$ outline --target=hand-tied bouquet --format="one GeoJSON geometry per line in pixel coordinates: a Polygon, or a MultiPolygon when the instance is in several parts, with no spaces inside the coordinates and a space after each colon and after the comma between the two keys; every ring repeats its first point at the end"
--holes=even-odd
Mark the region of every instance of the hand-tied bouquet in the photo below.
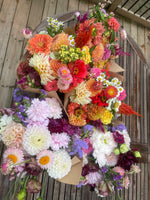
{"type": "MultiPolygon", "coordinates": [[[[96,5],[91,13],[87,13],[83,16],[76,12],[76,23],[74,35],[69,35],[63,31],[63,23],[51,18],[47,18],[48,24],[47,31],[43,31],[36,35],[27,42],[27,49],[26,60],[20,63],[17,69],[18,84],[26,91],[39,91],[43,87],[42,94],[54,94],[56,98],[49,98],[42,95],[38,98],[30,98],[23,95],[19,89],[14,90],[14,104],[13,109],[2,109],[0,121],[0,134],[2,142],[6,145],[7,149],[4,151],[1,172],[5,175],[10,175],[10,180],[15,179],[16,186],[13,194],[11,200],[14,198],[17,186],[21,180],[22,185],[17,195],[18,200],[23,200],[26,196],[26,192],[37,193],[42,187],[37,176],[45,170],[49,176],[65,183],[75,184],[79,186],[88,184],[96,191],[97,195],[105,197],[111,195],[116,191],[120,200],[119,192],[123,187],[128,188],[129,180],[129,174],[138,173],[140,170],[136,164],[141,156],[137,149],[130,149],[130,138],[123,122],[117,120],[119,114],[124,114],[128,115],[133,114],[139,115],[129,106],[122,102],[126,97],[126,93],[124,89],[121,85],[122,77],[113,71],[115,63],[112,61],[120,55],[124,55],[117,43],[115,32],[119,30],[119,24],[112,14],[108,14],[101,5],[96,5]],[[58,103],[62,101],[56,92],[64,94],[64,107],[58,103]]],[[[38,200],[43,199],[44,185],[41,194],[38,200]]],[[[123,38],[126,33],[122,30],[123,38]]],[[[30,30],[27,33],[31,35],[30,30]]]]}

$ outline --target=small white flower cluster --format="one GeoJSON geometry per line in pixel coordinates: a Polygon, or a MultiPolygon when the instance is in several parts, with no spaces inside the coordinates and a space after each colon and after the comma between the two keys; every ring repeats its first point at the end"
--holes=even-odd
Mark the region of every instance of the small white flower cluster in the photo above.
{"type": "Polygon", "coordinates": [[[56,33],[60,28],[61,27],[65,26],[64,25],[64,23],[60,21],[58,21],[58,20],[51,17],[47,17],[47,21],[49,26],[52,28],[53,28],[53,29],[56,33]]]}
{"type": "Polygon", "coordinates": [[[68,38],[70,46],[73,47],[75,46],[75,42],[73,34],[72,36],[71,34],[68,38]]]}

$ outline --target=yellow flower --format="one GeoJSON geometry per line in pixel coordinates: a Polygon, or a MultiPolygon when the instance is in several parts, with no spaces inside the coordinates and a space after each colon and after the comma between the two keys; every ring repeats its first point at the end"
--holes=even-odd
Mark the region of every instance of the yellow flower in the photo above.
{"type": "Polygon", "coordinates": [[[113,115],[110,111],[105,108],[104,108],[101,113],[100,118],[101,122],[106,125],[110,123],[111,123],[111,122],[113,115]]]}
{"type": "Polygon", "coordinates": [[[89,48],[86,46],[85,45],[82,49],[82,51],[84,54],[81,59],[86,63],[84,64],[89,64],[87,63],[91,62],[91,57],[89,52],[89,48]]]}

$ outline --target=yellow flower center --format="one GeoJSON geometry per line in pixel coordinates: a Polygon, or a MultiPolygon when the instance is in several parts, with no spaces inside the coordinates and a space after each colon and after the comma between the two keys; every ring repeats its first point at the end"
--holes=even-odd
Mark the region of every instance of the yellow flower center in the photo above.
{"type": "Polygon", "coordinates": [[[38,45],[38,47],[42,47],[43,46],[43,42],[39,42],[38,45]]]}
{"type": "Polygon", "coordinates": [[[75,114],[78,118],[79,117],[83,114],[83,110],[79,108],[75,110],[75,114]]]}
{"type": "Polygon", "coordinates": [[[108,93],[110,96],[115,94],[115,90],[112,88],[108,90],[108,93]]]}
{"type": "Polygon", "coordinates": [[[78,74],[79,71],[77,67],[76,69],[75,67],[74,74],[78,74]]]}
{"type": "Polygon", "coordinates": [[[14,163],[16,163],[18,159],[17,158],[15,155],[11,154],[6,158],[9,159],[14,163]]]}
{"type": "Polygon", "coordinates": [[[107,144],[107,140],[105,139],[104,138],[104,143],[107,144]]]}
{"type": "Polygon", "coordinates": [[[118,108],[119,107],[119,103],[117,101],[114,106],[116,107],[114,108],[118,108]]]}
{"type": "Polygon", "coordinates": [[[50,159],[48,156],[44,156],[40,158],[39,162],[41,165],[45,165],[49,163],[50,159]]]}

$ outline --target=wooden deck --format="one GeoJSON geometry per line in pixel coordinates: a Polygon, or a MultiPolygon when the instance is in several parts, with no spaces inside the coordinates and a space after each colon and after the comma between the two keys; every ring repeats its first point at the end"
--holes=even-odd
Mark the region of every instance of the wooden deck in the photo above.
{"type": "MultiPolygon", "coordinates": [[[[134,41],[129,37],[127,42],[120,41],[124,51],[128,52],[132,55],[129,57],[120,57],[117,62],[125,69],[124,76],[126,81],[124,83],[128,96],[126,100],[128,104],[132,105],[135,110],[143,115],[145,118],[140,118],[135,116],[129,117],[123,117],[122,119],[126,124],[133,142],[135,145],[139,144],[139,147],[143,155],[143,160],[139,165],[141,169],[141,173],[131,177],[131,184],[129,190],[123,190],[121,193],[121,197],[125,200],[146,200],[150,199],[150,139],[149,135],[150,125],[149,120],[150,122],[150,107],[148,103],[150,102],[150,93],[149,89],[150,81],[150,69],[146,63],[150,65],[150,41],[147,37],[150,31],[145,27],[135,22],[117,15],[120,22],[125,28],[129,35],[133,37],[134,41]],[[137,46],[136,42],[142,50],[147,60],[147,63],[137,46]]],[[[0,108],[5,107],[10,107],[12,102],[12,94],[15,87],[15,68],[21,57],[25,46],[25,43],[21,31],[24,27],[28,27],[34,30],[37,25],[48,16],[51,16],[65,13],[68,11],[77,10],[88,11],[92,5],[92,3],[88,3],[88,0],[0,0],[0,108]]],[[[101,199],[96,196],[95,192],[90,192],[87,187],[77,188],[75,186],[67,185],[60,183],[49,178],[47,184],[43,200],[96,200],[101,199]]],[[[4,176],[0,175],[0,200],[3,200],[5,195],[8,190],[9,186],[8,178],[4,176]]],[[[38,194],[33,196],[28,196],[26,200],[35,200],[38,198],[38,194]]],[[[2,144],[0,144],[0,164],[2,160],[1,156],[4,148],[2,144]]],[[[40,178],[43,180],[45,176],[44,175],[40,178]]],[[[103,198],[108,199],[112,198],[103,198]]]]}

